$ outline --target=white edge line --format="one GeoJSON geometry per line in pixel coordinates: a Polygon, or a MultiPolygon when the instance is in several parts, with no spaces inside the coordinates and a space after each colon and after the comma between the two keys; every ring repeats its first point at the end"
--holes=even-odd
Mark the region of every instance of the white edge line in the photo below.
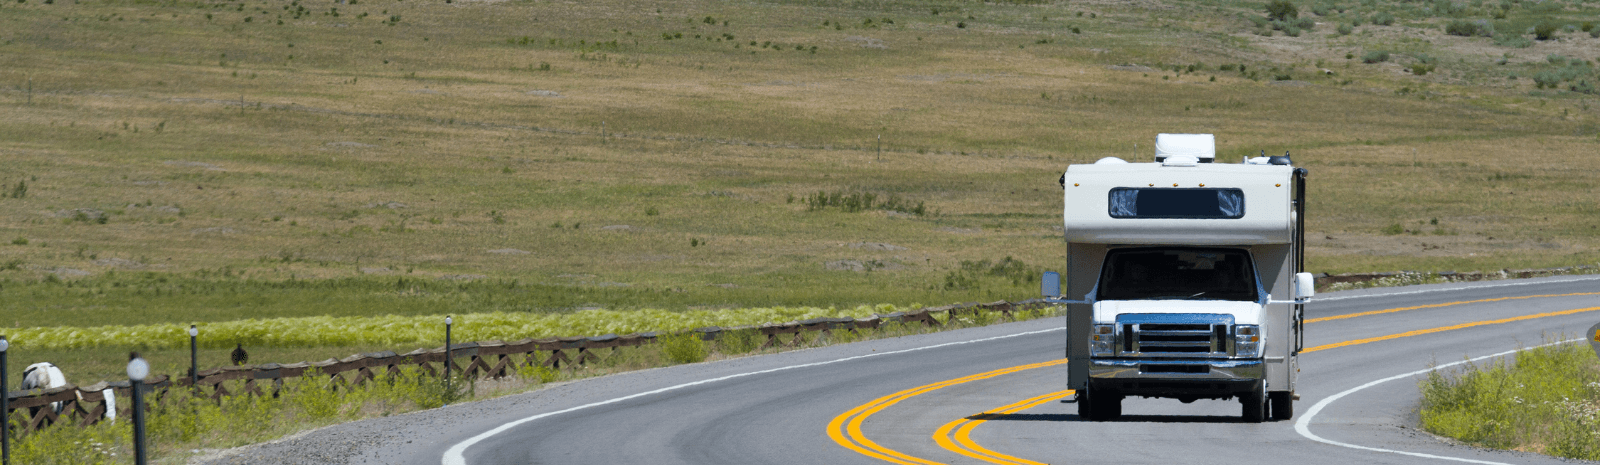
{"type": "Polygon", "coordinates": [[[1600,276],[1591,276],[1593,277],[1556,280],[1534,281],[1524,281],[1508,283],[1490,284],[1422,290],[1366,295],[1333,297],[1313,298],[1311,303],[1352,299],[1372,298],[1454,291],[1516,286],[1565,283],[1600,280],[1600,276]]]}
{"type": "Polygon", "coordinates": [[[901,350],[867,354],[820,362],[795,365],[737,374],[691,382],[597,402],[531,416],[510,422],[455,444],[444,453],[441,465],[466,465],[464,453],[467,448],[491,437],[523,424],[548,417],[585,409],[616,403],[661,393],[738,378],[796,369],[826,365],[873,357],[891,355],[940,348],[949,346],[969,344],[1029,335],[1058,331],[1063,328],[1052,328],[972,340],[946,343],[901,350]]]}
{"type": "Polygon", "coordinates": [[[1326,439],[1316,435],[1308,429],[1313,417],[1334,401],[1361,390],[1386,382],[1410,377],[1450,367],[1515,353],[1532,349],[1580,341],[1585,339],[1571,339],[1562,341],[1497,353],[1441,365],[1426,369],[1379,379],[1339,393],[1324,399],[1313,405],[1306,414],[1295,423],[1295,430],[1302,436],[1312,440],[1336,446],[1368,451],[1398,454],[1419,457],[1478,464],[1499,465],[1508,465],[1503,463],[1434,455],[1430,454],[1385,449],[1349,444],[1326,439]]]}

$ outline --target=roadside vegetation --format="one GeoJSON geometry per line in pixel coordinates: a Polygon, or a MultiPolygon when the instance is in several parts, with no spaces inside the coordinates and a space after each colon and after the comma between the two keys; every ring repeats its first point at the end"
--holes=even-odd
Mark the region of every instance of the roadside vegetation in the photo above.
{"type": "Polygon", "coordinates": [[[1591,460],[1600,459],[1600,437],[1595,433],[1600,427],[1600,361],[1588,344],[1576,343],[1541,347],[1517,353],[1513,361],[1497,359],[1485,365],[1471,365],[1446,373],[1433,372],[1420,385],[1423,397],[1420,411],[1423,428],[1432,433],[1484,447],[1532,452],[1568,458],[1591,460]]]}
{"type": "MultiPolygon", "coordinates": [[[[541,389],[551,384],[633,370],[715,360],[987,325],[1005,320],[999,311],[980,311],[953,318],[940,314],[941,327],[930,327],[917,323],[888,323],[876,330],[804,332],[799,345],[764,348],[765,337],[755,330],[728,331],[715,341],[704,341],[694,332],[661,335],[658,343],[598,352],[599,361],[574,368],[519,367],[511,376],[500,379],[466,379],[459,376],[448,383],[438,377],[425,374],[414,366],[404,367],[399,376],[387,376],[353,387],[331,382],[327,377],[311,374],[286,380],[279,396],[238,395],[217,401],[193,397],[181,388],[172,388],[165,401],[157,404],[148,420],[148,439],[156,463],[178,463],[189,457],[211,454],[224,449],[272,440],[308,429],[367,418],[385,417],[460,402],[485,399],[541,389]]],[[[123,419],[90,427],[59,425],[20,435],[12,444],[15,463],[46,465],[125,463],[132,454],[130,421],[123,419]]],[[[1013,312],[1013,322],[1059,315],[1057,308],[1013,312]]],[[[225,386],[233,392],[245,392],[239,381],[228,381],[225,386]]]]}

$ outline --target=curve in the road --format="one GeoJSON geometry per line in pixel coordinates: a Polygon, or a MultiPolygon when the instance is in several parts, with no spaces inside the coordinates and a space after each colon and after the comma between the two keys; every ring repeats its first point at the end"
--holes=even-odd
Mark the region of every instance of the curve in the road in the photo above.
{"type": "Polygon", "coordinates": [[[442,465],[466,465],[465,453],[468,448],[487,439],[523,424],[544,418],[607,405],[615,404],[635,399],[717,382],[778,372],[841,363],[855,360],[929,350],[952,346],[972,344],[1035,334],[1058,331],[1058,329],[1029,331],[993,337],[925,346],[908,349],[867,354],[819,362],[794,365],[701,380],[591,403],[556,411],[531,416],[506,423],[455,444],[446,450],[441,460],[442,465]]]}
{"type": "MultiPolygon", "coordinates": [[[[983,417],[987,415],[1011,413],[1035,407],[1049,401],[1072,395],[1075,391],[1067,390],[1027,399],[976,415],[955,420],[940,427],[932,436],[936,443],[950,451],[989,463],[1006,464],[1044,465],[1043,463],[1011,456],[985,448],[970,439],[971,430],[984,422],[983,417]]],[[[1296,429],[1302,436],[1321,442],[1351,448],[1481,464],[1496,464],[1500,463],[1411,452],[1397,451],[1354,445],[1324,439],[1310,433],[1309,421],[1330,403],[1349,394],[1386,382],[1485,359],[1511,354],[1525,349],[1518,349],[1447,364],[1377,380],[1321,400],[1297,420],[1296,429]]],[[[1306,353],[1473,327],[1598,311],[1600,307],[1588,307],[1507,318],[1472,322],[1328,344],[1304,349],[1301,353],[1306,353]]],[[[1419,308],[1434,308],[1453,305],[1546,297],[1562,297],[1600,295],[1600,293],[1569,293],[1453,302],[1360,313],[1351,316],[1374,315],[1419,308]]],[[[920,464],[939,463],[900,454],[920,464]]],[[[1535,347],[1578,341],[1569,340],[1535,347]]],[[[857,440],[870,442],[860,435],[857,440]]],[[[860,434],[859,428],[854,428],[853,433],[860,434]]],[[[876,410],[889,406],[881,405],[876,410]]]]}

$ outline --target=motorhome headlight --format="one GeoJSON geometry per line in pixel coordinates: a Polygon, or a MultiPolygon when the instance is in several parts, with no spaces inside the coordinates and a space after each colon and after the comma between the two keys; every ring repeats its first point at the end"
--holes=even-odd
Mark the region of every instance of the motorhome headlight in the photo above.
{"type": "Polygon", "coordinates": [[[1116,344],[1115,325],[1102,325],[1098,324],[1093,326],[1090,344],[1091,356],[1110,356],[1114,354],[1116,344]]]}
{"type": "Polygon", "coordinates": [[[1262,340],[1259,326],[1255,325],[1237,325],[1235,328],[1235,355],[1239,357],[1253,358],[1261,356],[1261,348],[1262,340]]]}

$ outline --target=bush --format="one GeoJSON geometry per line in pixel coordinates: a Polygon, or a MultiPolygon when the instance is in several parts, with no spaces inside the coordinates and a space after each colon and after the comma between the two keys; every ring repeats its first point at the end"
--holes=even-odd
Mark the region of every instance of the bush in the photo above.
{"type": "Polygon", "coordinates": [[[658,336],[659,343],[664,353],[669,360],[676,363],[695,363],[703,361],[708,356],[708,351],[704,343],[696,332],[690,332],[658,336]]]}
{"type": "Polygon", "coordinates": [[[1369,63],[1367,64],[1385,62],[1390,59],[1390,54],[1386,51],[1370,51],[1363,55],[1362,59],[1363,63],[1369,63]]]}
{"type": "Polygon", "coordinates": [[[1542,71],[1535,74],[1533,78],[1538,88],[1543,88],[1547,87],[1552,88],[1558,88],[1562,80],[1558,74],[1548,71],[1542,71]]]}
{"type": "Polygon", "coordinates": [[[1393,25],[1395,18],[1390,14],[1386,12],[1380,12],[1374,15],[1371,22],[1376,25],[1387,26],[1393,25]]]}
{"type": "Polygon", "coordinates": [[[1535,36],[1536,40],[1543,41],[1553,40],[1558,37],[1556,34],[1560,27],[1554,23],[1546,21],[1540,23],[1533,28],[1533,33],[1535,36]]]}
{"type": "Polygon", "coordinates": [[[1381,232],[1386,235],[1397,235],[1405,232],[1404,227],[1399,223],[1392,223],[1392,224],[1382,229],[1381,232]]]}
{"type": "Polygon", "coordinates": [[[1291,2],[1287,0],[1272,0],[1267,4],[1265,8],[1269,18],[1276,20],[1284,20],[1293,19],[1298,17],[1298,8],[1291,2]]]}
{"type": "Polygon", "coordinates": [[[1297,28],[1304,31],[1310,31],[1314,30],[1316,23],[1314,20],[1308,17],[1304,17],[1292,22],[1292,25],[1297,28]]]}
{"type": "Polygon", "coordinates": [[[1494,33],[1492,24],[1486,21],[1456,20],[1452,20],[1446,25],[1445,30],[1448,34],[1467,37],[1477,36],[1492,37],[1494,33]]]}
{"type": "Polygon", "coordinates": [[[1427,74],[1435,69],[1435,65],[1420,63],[1416,63],[1411,66],[1410,70],[1414,75],[1421,76],[1427,74]]]}
{"type": "Polygon", "coordinates": [[[1337,27],[1337,31],[1339,35],[1350,35],[1353,31],[1353,27],[1348,23],[1342,23],[1337,27]]]}

